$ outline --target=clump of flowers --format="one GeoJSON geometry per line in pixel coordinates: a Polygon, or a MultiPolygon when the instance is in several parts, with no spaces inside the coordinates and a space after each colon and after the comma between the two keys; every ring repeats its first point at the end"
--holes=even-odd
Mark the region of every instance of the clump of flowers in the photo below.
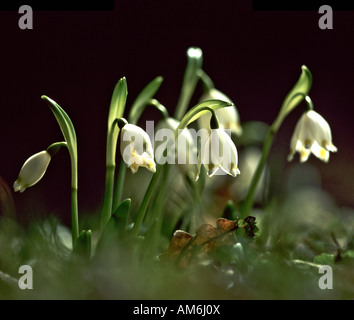
{"type": "MultiPolygon", "coordinates": [[[[239,112],[230,98],[216,88],[210,78],[202,68],[202,52],[201,48],[191,47],[187,52],[188,60],[180,96],[173,115],[154,97],[162,82],[162,77],[157,77],[146,86],[136,98],[128,112],[126,112],[127,92],[127,82],[125,78],[120,79],[114,89],[108,113],[106,151],[106,171],[104,193],[97,248],[107,241],[113,246],[117,243],[117,239],[137,244],[134,252],[140,249],[143,255],[156,257],[166,208],[166,200],[173,191],[169,184],[175,177],[171,177],[171,164],[179,166],[180,173],[194,202],[195,207],[199,208],[205,179],[213,179],[218,175],[226,175],[225,179],[236,178],[240,173],[237,146],[243,133],[239,112]],[[151,173],[149,184],[136,211],[131,213],[131,199],[122,199],[127,167],[134,174],[138,174],[139,167],[145,167],[151,173]],[[147,132],[137,125],[142,114],[150,106],[159,111],[163,117],[155,134],[159,143],[155,144],[147,132]],[[189,104],[199,80],[204,84],[204,92],[199,103],[190,108],[189,104]],[[121,163],[116,171],[116,152],[120,149],[121,163]],[[189,127],[192,123],[199,124],[199,132],[189,127]],[[145,240],[143,246],[138,242],[142,236],[145,240]]],[[[333,145],[331,130],[327,122],[319,113],[315,112],[309,94],[312,83],[312,74],[306,66],[302,66],[302,72],[298,81],[285,98],[278,115],[269,127],[264,139],[262,152],[249,184],[249,189],[242,203],[236,210],[232,210],[233,220],[219,220],[216,228],[207,224],[197,229],[196,238],[182,231],[175,233],[174,240],[183,238],[183,249],[178,241],[179,254],[192,243],[192,239],[202,240],[203,245],[213,243],[233,245],[238,241],[233,235],[231,244],[228,235],[238,229],[242,229],[253,238],[256,232],[255,218],[249,214],[253,207],[256,189],[271,150],[273,140],[283,122],[290,113],[305,100],[307,109],[297,123],[291,140],[288,160],[292,160],[296,151],[300,153],[300,161],[305,162],[311,153],[323,161],[328,162],[330,152],[336,152],[337,148],[333,145]],[[223,241],[217,241],[219,235],[223,241]],[[223,238],[226,231],[228,238],[223,238]]],[[[69,116],[54,100],[43,95],[42,99],[48,103],[63,133],[64,141],[54,143],[45,150],[35,154],[24,163],[14,184],[14,190],[22,192],[37,183],[44,175],[52,158],[61,147],[65,146],[69,152],[71,164],[71,186],[72,242],[74,251],[84,253],[87,258],[91,258],[94,253],[91,249],[91,230],[81,230],[79,224],[77,193],[78,183],[77,141],[74,126],[69,116]]],[[[187,251],[190,256],[192,251],[187,251]]]]}

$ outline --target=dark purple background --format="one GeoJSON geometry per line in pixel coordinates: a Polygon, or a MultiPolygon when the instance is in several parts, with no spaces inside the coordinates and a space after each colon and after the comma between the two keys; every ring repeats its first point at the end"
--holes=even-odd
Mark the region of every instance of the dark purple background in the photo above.
{"type": "MultiPolygon", "coordinates": [[[[76,128],[79,152],[79,209],[88,212],[101,208],[105,173],[105,156],[107,115],[112,91],[117,81],[123,76],[127,78],[129,94],[128,107],[144,86],[156,76],[163,75],[164,81],[156,97],[171,110],[175,107],[179,94],[186,62],[185,52],[189,46],[200,46],[204,54],[204,69],[212,78],[216,86],[224,92],[236,103],[243,121],[260,120],[270,124],[274,119],[286,94],[299,77],[302,65],[306,64],[313,73],[313,86],[310,93],[316,108],[330,123],[338,153],[331,156],[329,164],[323,164],[312,156],[309,162],[321,169],[324,188],[334,195],[338,204],[353,206],[354,155],[352,127],[354,52],[353,38],[354,24],[354,12],[334,12],[334,30],[321,30],[318,26],[319,15],[317,11],[271,12],[253,11],[251,1],[232,0],[206,1],[129,0],[116,2],[115,10],[96,12],[34,11],[34,30],[20,30],[18,26],[19,13],[15,12],[0,12],[1,59],[0,130],[1,157],[0,162],[0,174],[11,187],[24,161],[31,155],[62,139],[60,130],[47,105],[39,98],[44,94],[57,101],[69,114],[76,128]]],[[[52,162],[43,180],[36,186],[21,194],[14,195],[20,217],[44,206],[50,211],[68,221],[70,208],[70,164],[67,152],[60,152],[52,162]]],[[[292,131],[301,111],[295,111],[281,128],[274,147],[282,150],[285,159],[292,131]]],[[[150,117],[156,119],[155,111],[150,117]]]]}

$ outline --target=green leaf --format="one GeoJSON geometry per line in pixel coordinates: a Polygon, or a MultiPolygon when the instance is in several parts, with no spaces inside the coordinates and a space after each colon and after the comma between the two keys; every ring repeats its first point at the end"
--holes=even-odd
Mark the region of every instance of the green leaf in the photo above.
{"type": "Polygon", "coordinates": [[[48,102],[50,108],[55,116],[58,123],[60,127],[66,142],[67,142],[68,146],[69,150],[70,148],[76,155],[77,149],[77,140],[75,130],[71,120],[67,114],[55,101],[44,95],[41,98],[47,102],[48,102]]]}
{"type": "Polygon", "coordinates": [[[296,84],[295,85],[285,98],[283,104],[282,108],[284,108],[284,112],[288,113],[292,110],[303,100],[305,96],[307,96],[311,88],[312,84],[312,75],[310,71],[307,67],[303,65],[302,68],[302,72],[296,84]]]}
{"type": "Polygon", "coordinates": [[[109,110],[108,123],[110,124],[114,123],[115,119],[120,118],[123,116],[126,101],[128,92],[127,89],[127,85],[126,78],[124,77],[119,80],[114,89],[112,96],[109,110]]]}
{"type": "Polygon", "coordinates": [[[134,124],[136,124],[142,113],[145,107],[152,98],[156,93],[160,87],[164,77],[158,76],[149,83],[140,93],[135,100],[131,108],[128,118],[128,122],[134,124]]]}
{"type": "Polygon", "coordinates": [[[122,118],[123,116],[128,93],[127,88],[127,83],[125,77],[124,77],[119,80],[114,89],[111,100],[108,118],[107,139],[107,164],[115,164],[115,161],[117,142],[119,132],[119,129],[115,122],[117,118],[122,118]]]}
{"type": "Polygon", "coordinates": [[[73,253],[83,257],[86,258],[90,259],[91,257],[91,248],[92,234],[91,230],[85,231],[87,230],[83,230],[80,234],[75,243],[73,253]]]}
{"type": "Polygon", "coordinates": [[[126,103],[128,93],[126,80],[124,77],[119,80],[114,89],[112,96],[109,110],[107,131],[106,152],[106,169],[105,190],[103,206],[101,218],[101,231],[104,229],[106,224],[110,218],[112,213],[115,174],[117,142],[120,129],[116,123],[116,120],[122,118],[126,103]]]}
{"type": "Polygon", "coordinates": [[[332,254],[323,253],[315,257],[314,258],[313,262],[316,264],[321,265],[333,265],[335,261],[335,256],[332,254]]]}
{"type": "Polygon", "coordinates": [[[116,227],[119,234],[123,233],[127,225],[130,212],[131,204],[131,199],[129,198],[121,202],[117,208],[114,212],[111,219],[115,219],[116,227]]]}
{"type": "Polygon", "coordinates": [[[312,84],[312,75],[309,69],[304,65],[302,67],[302,72],[298,80],[294,86],[286,96],[284,100],[278,117],[276,121],[273,125],[276,131],[279,127],[283,120],[297,105],[301,103],[308,94],[311,88],[312,84]]]}
{"type": "Polygon", "coordinates": [[[47,102],[57,121],[60,127],[67,145],[71,160],[72,174],[72,188],[77,189],[78,185],[77,166],[77,142],[76,133],[72,122],[70,118],[67,114],[55,101],[44,95],[41,98],[47,102]]]}
{"type": "Polygon", "coordinates": [[[109,248],[112,244],[114,246],[119,238],[124,235],[128,221],[129,216],[130,212],[131,203],[131,199],[128,198],[121,202],[112,215],[108,221],[104,229],[98,242],[96,251],[101,251],[105,248],[109,248]]]}

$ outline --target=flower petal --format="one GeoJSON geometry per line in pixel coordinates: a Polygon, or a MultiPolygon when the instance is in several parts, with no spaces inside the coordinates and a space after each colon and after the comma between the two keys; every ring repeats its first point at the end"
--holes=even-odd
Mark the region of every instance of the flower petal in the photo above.
{"type": "Polygon", "coordinates": [[[324,148],[320,146],[317,142],[315,142],[312,147],[311,150],[312,153],[318,158],[323,161],[327,163],[329,159],[329,151],[328,151],[324,148]]]}
{"type": "Polygon", "coordinates": [[[121,139],[120,148],[122,157],[124,161],[131,170],[135,174],[140,166],[147,168],[150,172],[156,172],[156,165],[154,161],[154,155],[151,141],[148,135],[144,130],[137,126],[132,124],[126,124],[121,131],[121,139]]]}

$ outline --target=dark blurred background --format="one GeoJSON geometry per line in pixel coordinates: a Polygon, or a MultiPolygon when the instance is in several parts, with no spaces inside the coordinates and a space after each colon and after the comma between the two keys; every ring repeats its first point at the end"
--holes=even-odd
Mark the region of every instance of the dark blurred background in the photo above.
{"type": "MultiPolygon", "coordinates": [[[[0,11],[1,62],[0,127],[0,176],[12,187],[22,165],[29,156],[46,148],[53,142],[62,140],[61,132],[47,104],[40,99],[43,93],[59,103],[71,117],[77,132],[79,159],[79,210],[88,213],[101,209],[105,175],[105,157],[107,118],[112,91],[119,78],[126,76],[128,85],[128,108],[142,88],[155,77],[161,75],[165,79],[155,98],[172,110],[176,107],[186,63],[186,51],[189,46],[199,46],[204,52],[204,69],[212,78],[217,88],[227,94],[236,103],[242,121],[259,120],[270,124],[275,118],[285,96],[297,80],[304,63],[313,73],[313,86],[310,94],[317,110],[331,125],[334,143],[340,152],[332,155],[327,165],[312,156],[308,163],[320,169],[323,188],[331,194],[339,206],[354,206],[354,175],[353,120],[354,82],[353,45],[354,11],[334,11],[333,30],[322,30],[317,26],[320,15],[317,11],[253,11],[252,1],[230,0],[206,1],[127,0],[115,2],[114,11],[34,11],[34,30],[21,30],[18,26],[19,13],[14,11],[0,11]]],[[[43,180],[22,194],[13,194],[18,216],[23,218],[38,211],[58,215],[65,223],[70,223],[70,163],[68,153],[63,150],[53,159],[43,180]]],[[[279,161],[285,162],[293,129],[301,113],[300,108],[292,113],[281,128],[274,145],[281,157],[279,161]]],[[[145,113],[143,120],[158,118],[154,110],[151,114],[145,113]]],[[[294,165],[286,162],[286,167],[294,165]]]]}

